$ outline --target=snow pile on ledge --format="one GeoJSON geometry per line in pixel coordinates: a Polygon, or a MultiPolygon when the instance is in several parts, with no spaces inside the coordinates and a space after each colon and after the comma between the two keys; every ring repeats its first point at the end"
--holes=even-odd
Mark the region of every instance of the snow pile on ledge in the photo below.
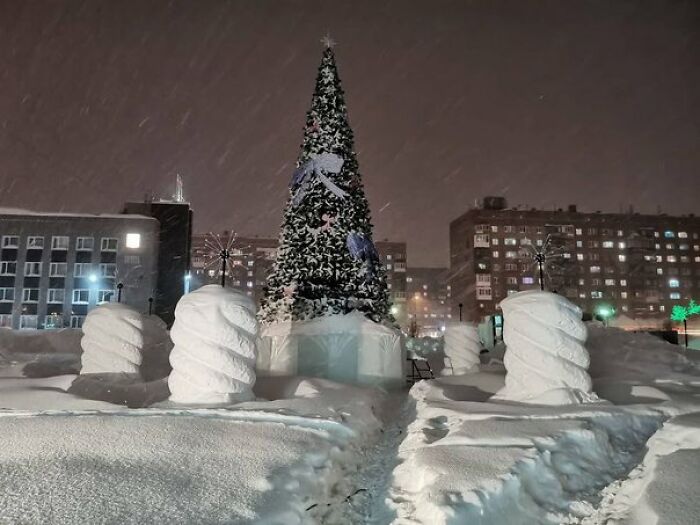
{"type": "Polygon", "coordinates": [[[327,378],[335,381],[392,388],[404,385],[403,367],[405,358],[402,348],[400,332],[369,320],[360,312],[354,311],[344,315],[332,315],[301,322],[287,322],[268,325],[263,329],[256,368],[260,375],[298,375],[327,378]]]}

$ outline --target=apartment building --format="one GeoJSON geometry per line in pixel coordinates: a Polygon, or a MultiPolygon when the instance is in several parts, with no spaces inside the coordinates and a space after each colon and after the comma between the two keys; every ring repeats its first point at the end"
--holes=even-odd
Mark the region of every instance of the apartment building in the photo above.
{"type": "Polygon", "coordinates": [[[591,315],[604,307],[611,307],[618,313],[634,318],[663,318],[668,316],[673,305],[697,297],[700,290],[700,218],[692,216],[674,217],[663,214],[649,215],[634,213],[580,213],[574,205],[565,210],[516,209],[507,207],[505,198],[485,198],[482,206],[470,210],[450,223],[450,279],[452,316],[457,316],[462,303],[466,319],[477,321],[496,312],[498,303],[510,293],[540,287],[540,272],[534,255],[544,254],[543,276],[546,289],[563,294],[591,315]]]}

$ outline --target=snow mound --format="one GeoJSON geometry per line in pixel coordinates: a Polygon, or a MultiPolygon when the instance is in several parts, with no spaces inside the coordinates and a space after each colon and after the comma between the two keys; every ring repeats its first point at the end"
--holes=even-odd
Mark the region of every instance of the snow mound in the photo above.
{"type": "Polygon", "coordinates": [[[480,363],[481,342],[479,336],[478,331],[476,326],[466,323],[451,323],[446,326],[444,338],[444,352],[446,357],[445,368],[443,372],[450,370],[450,364],[453,375],[460,375],[477,370],[480,363]]]}
{"type": "Polygon", "coordinates": [[[110,373],[124,373],[140,378],[140,366],[143,358],[142,353],[144,346],[144,328],[143,317],[140,313],[125,305],[117,303],[109,303],[97,307],[89,312],[83,324],[83,335],[81,345],[83,349],[81,374],[110,373]]]}
{"type": "Polygon", "coordinates": [[[504,316],[504,338],[507,348],[503,361],[507,371],[504,388],[496,394],[495,399],[553,405],[596,401],[596,397],[592,392],[592,383],[587,371],[590,362],[589,355],[584,345],[587,335],[586,325],[581,320],[582,314],[580,309],[560,295],[542,291],[526,291],[511,295],[500,303],[504,316]]]}
{"type": "Polygon", "coordinates": [[[215,285],[208,285],[183,296],[178,303],[175,312],[176,319],[171,331],[171,336],[175,345],[170,355],[170,362],[173,369],[168,380],[171,395],[170,402],[199,405],[227,404],[254,399],[252,388],[256,378],[255,373],[257,324],[254,305],[246,295],[215,285]]]}

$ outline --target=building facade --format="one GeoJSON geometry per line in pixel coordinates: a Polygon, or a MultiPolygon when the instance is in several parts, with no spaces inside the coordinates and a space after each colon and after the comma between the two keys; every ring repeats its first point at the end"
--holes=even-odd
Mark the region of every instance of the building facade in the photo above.
{"type": "Polygon", "coordinates": [[[407,284],[406,280],[407,272],[407,247],[405,242],[395,242],[386,240],[376,242],[375,246],[385,269],[387,282],[387,286],[392,306],[392,314],[401,328],[406,329],[409,321],[408,313],[407,290],[407,284]]]}
{"type": "Polygon", "coordinates": [[[143,312],[148,310],[148,299],[155,295],[157,275],[159,222],[155,219],[138,215],[99,215],[38,213],[22,210],[4,210],[0,215],[0,326],[21,329],[80,327],[89,310],[102,303],[116,300],[119,293],[123,302],[143,312]]]}
{"type": "Polygon", "coordinates": [[[544,253],[543,273],[546,289],[560,293],[592,315],[609,308],[632,318],[667,318],[673,306],[698,296],[700,291],[700,219],[694,216],[676,217],[657,215],[594,213],[579,213],[573,205],[566,210],[508,209],[503,198],[486,198],[482,207],[469,210],[450,224],[450,279],[453,317],[457,315],[462,303],[466,320],[476,321],[497,312],[497,304],[509,294],[522,290],[538,289],[540,285],[539,265],[535,261],[535,254],[544,253]]]}
{"type": "Polygon", "coordinates": [[[406,278],[408,311],[410,320],[414,321],[418,335],[435,337],[441,335],[446,325],[452,318],[451,309],[451,288],[447,281],[448,275],[448,268],[409,267],[406,278]]]}

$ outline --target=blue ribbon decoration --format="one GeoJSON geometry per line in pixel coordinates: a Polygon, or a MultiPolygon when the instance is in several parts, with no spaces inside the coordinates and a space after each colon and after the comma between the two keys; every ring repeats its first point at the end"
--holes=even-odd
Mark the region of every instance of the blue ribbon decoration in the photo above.
{"type": "Polygon", "coordinates": [[[312,176],[315,175],[325,185],[328,190],[341,199],[346,197],[347,193],[331,181],[326,175],[326,173],[332,173],[336,174],[340,172],[344,163],[344,159],[332,153],[322,153],[320,154],[312,154],[309,160],[300,167],[294,172],[290,186],[292,190],[297,189],[292,200],[292,205],[297,206],[301,201],[312,182],[312,176]]]}
{"type": "Polygon", "coordinates": [[[368,272],[373,275],[374,273],[374,268],[373,263],[379,261],[379,256],[376,248],[369,237],[361,233],[353,232],[349,232],[346,243],[352,257],[365,262],[368,272]]]}

